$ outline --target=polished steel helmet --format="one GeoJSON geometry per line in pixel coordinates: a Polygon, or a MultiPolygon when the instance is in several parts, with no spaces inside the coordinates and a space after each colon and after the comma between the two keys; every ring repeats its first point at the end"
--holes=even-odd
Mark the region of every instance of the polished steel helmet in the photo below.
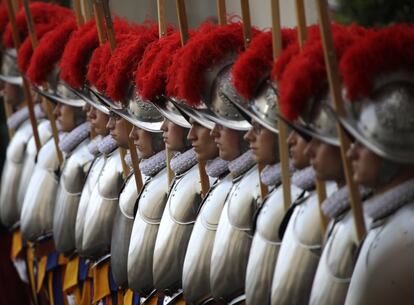
{"type": "Polygon", "coordinates": [[[203,103],[196,107],[191,107],[187,104],[186,103],[175,98],[169,98],[169,99],[176,107],[181,113],[182,115],[187,121],[190,125],[190,118],[192,119],[202,126],[208,129],[213,129],[215,124],[212,120],[208,118],[205,113],[211,111],[203,103]]]}
{"type": "Polygon", "coordinates": [[[23,81],[23,80],[19,71],[17,63],[17,53],[16,49],[7,49],[3,51],[2,60],[2,65],[0,73],[0,80],[13,85],[22,85],[23,81]]]}
{"type": "Polygon", "coordinates": [[[352,102],[346,102],[347,117],[339,119],[348,132],[364,145],[383,158],[397,163],[410,164],[414,164],[414,74],[400,71],[376,78],[371,94],[360,101],[352,102]]]}
{"type": "Polygon", "coordinates": [[[178,109],[171,99],[166,96],[163,96],[159,97],[160,101],[158,102],[153,103],[162,115],[164,117],[168,120],[182,127],[187,129],[191,128],[191,124],[188,121],[178,109]]]}
{"type": "Polygon", "coordinates": [[[107,115],[109,115],[109,108],[101,102],[99,98],[92,93],[93,91],[89,89],[90,88],[86,86],[82,89],[76,89],[64,83],[61,84],[66,87],[66,89],[72,92],[73,94],[87,103],[91,106],[107,115]]]}
{"type": "Polygon", "coordinates": [[[59,78],[60,69],[56,68],[48,75],[47,80],[47,87],[43,86],[35,86],[33,87],[36,92],[45,97],[51,101],[55,103],[60,103],[68,105],[74,107],[82,107],[85,105],[85,101],[77,95],[71,90],[69,90],[68,86],[61,82],[59,78]]]}
{"type": "Polygon", "coordinates": [[[211,111],[204,113],[208,118],[214,122],[228,128],[241,131],[246,131],[250,129],[251,125],[233,103],[237,103],[239,104],[243,103],[242,99],[237,93],[232,83],[231,76],[231,70],[232,62],[224,61],[223,65],[216,65],[214,68],[207,71],[207,86],[205,86],[205,90],[202,94],[202,100],[206,106],[211,111]]]}
{"type": "Polygon", "coordinates": [[[326,90],[322,96],[322,98],[318,96],[314,97],[301,114],[298,120],[295,124],[288,124],[305,138],[315,138],[334,146],[341,146],[337,132],[337,121],[335,112],[332,105],[332,99],[329,90],[326,90]]]}
{"type": "Polygon", "coordinates": [[[256,121],[264,127],[277,134],[278,134],[278,118],[279,112],[277,102],[277,91],[273,83],[268,80],[264,80],[258,88],[256,96],[252,99],[246,102],[244,102],[239,99],[231,100],[247,117],[256,121]]]}
{"type": "Polygon", "coordinates": [[[150,132],[161,132],[161,126],[163,123],[163,117],[157,109],[152,103],[144,101],[135,90],[133,90],[132,97],[128,100],[128,104],[124,108],[120,109],[113,109],[113,111],[125,119],[135,126],[150,132]]]}

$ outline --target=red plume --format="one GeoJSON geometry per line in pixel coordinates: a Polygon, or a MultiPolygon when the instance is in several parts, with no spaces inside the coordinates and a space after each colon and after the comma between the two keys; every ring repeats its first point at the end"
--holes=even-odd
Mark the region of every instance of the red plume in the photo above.
{"type": "Polygon", "coordinates": [[[79,29],[72,33],[72,35],[65,47],[60,63],[60,78],[74,88],[79,88],[83,87],[87,70],[87,65],[90,57],[94,49],[98,47],[99,43],[98,35],[94,19],[82,25],[79,29]]]}
{"type": "MultiPolygon", "coordinates": [[[[73,15],[72,10],[60,6],[55,4],[38,2],[33,2],[35,3],[31,3],[29,7],[32,15],[35,26],[45,25],[57,25],[62,24],[67,17],[73,15]]],[[[28,36],[28,32],[25,13],[23,8],[20,8],[19,12],[16,15],[16,19],[17,29],[20,36],[21,42],[28,36]]],[[[3,35],[3,45],[7,48],[13,48],[14,46],[12,35],[12,28],[9,22],[3,35]]]]}
{"type": "Polygon", "coordinates": [[[70,18],[67,22],[44,35],[44,36],[40,41],[38,46],[33,54],[27,73],[28,78],[35,84],[41,84],[53,70],[60,59],[64,50],[64,48],[72,33],[77,28],[76,22],[74,18],[70,18]]]}
{"type": "MultiPolygon", "coordinates": [[[[284,117],[293,121],[298,117],[310,100],[323,92],[327,87],[327,76],[325,66],[322,41],[319,39],[307,44],[302,52],[292,59],[290,63],[286,68],[283,74],[283,77],[279,83],[280,95],[280,110],[284,117]]],[[[332,27],[335,52],[339,60],[347,48],[361,37],[366,31],[361,28],[354,26],[347,27],[339,25],[332,27]]]]}
{"type": "MultiPolygon", "coordinates": [[[[272,40],[272,32],[264,32],[257,35],[252,41],[248,49],[243,53],[239,57],[234,64],[232,71],[232,75],[233,83],[237,91],[246,99],[252,99],[261,81],[265,78],[267,78],[271,70],[273,63],[272,40]]],[[[296,31],[292,29],[282,29],[282,47],[285,48],[293,42],[297,41],[296,31]]]]}
{"type": "Polygon", "coordinates": [[[134,84],[134,73],[147,47],[152,43],[158,39],[158,33],[159,29],[157,24],[154,24],[139,34],[132,34],[126,41],[125,45],[116,49],[108,63],[106,72],[106,78],[107,82],[106,93],[109,97],[116,101],[123,101],[129,85],[134,84]]]}
{"type": "MultiPolygon", "coordinates": [[[[209,31],[201,32],[188,42],[174,57],[174,62],[169,69],[168,76],[175,75],[175,78],[170,78],[167,88],[169,96],[174,96],[184,100],[190,105],[196,105],[200,103],[201,94],[202,90],[205,85],[205,71],[212,67],[225,57],[231,54],[237,55],[244,50],[243,28],[241,23],[235,23],[217,27],[209,31]]],[[[256,34],[258,31],[254,29],[252,34],[256,34]]]]}
{"type": "Polygon", "coordinates": [[[403,24],[399,24],[386,28],[382,29],[377,32],[371,32],[347,50],[340,62],[340,69],[343,76],[343,80],[347,93],[348,98],[353,101],[369,95],[373,88],[375,77],[394,71],[402,70],[409,71],[414,71],[414,29],[411,25],[403,24]]]}

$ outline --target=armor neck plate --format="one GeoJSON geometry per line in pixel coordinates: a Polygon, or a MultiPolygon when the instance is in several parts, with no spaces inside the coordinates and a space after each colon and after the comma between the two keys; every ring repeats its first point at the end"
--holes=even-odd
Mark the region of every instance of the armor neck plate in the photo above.
{"type": "Polygon", "coordinates": [[[238,179],[233,181],[233,186],[226,200],[220,219],[214,244],[212,253],[210,279],[211,287],[213,296],[217,299],[225,299],[227,302],[244,293],[246,269],[252,239],[251,232],[253,225],[253,217],[259,205],[258,201],[260,196],[259,181],[259,175],[257,166],[254,166],[238,179]],[[226,281],[222,280],[226,277],[226,281]]]}
{"type": "Polygon", "coordinates": [[[183,264],[188,243],[201,201],[201,187],[197,163],[183,175],[177,176],[170,190],[166,206],[161,221],[154,250],[153,272],[154,278],[154,286],[159,290],[172,292],[181,287],[183,264]]]}
{"type": "Polygon", "coordinates": [[[153,279],[153,265],[154,249],[160,222],[163,214],[167,199],[167,173],[165,167],[157,174],[147,181],[138,199],[129,247],[127,264],[128,274],[128,282],[129,286],[132,290],[136,291],[145,296],[149,295],[154,288],[153,279]]]}
{"type": "Polygon", "coordinates": [[[70,157],[68,157],[65,163],[60,180],[55,208],[53,223],[53,231],[56,248],[59,252],[66,254],[70,254],[74,252],[76,244],[75,243],[75,232],[77,212],[81,195],[91,163],[94,157],[90,154],[88,149],[89,139],[84,139],[71,153],[70,157]]]}
{"type": "Polygon", "coordinates": [[[88,257],[95,258],[101,257],[109,252],[113,225],[116,212],[118,205],[118,197],[124,183],[123,176],[123,172],[120,157],[119,150],[115,150],[110,156],[106,157],[105,164],[101,172],[97,182],[92,192],[90,201],[86,211],[82,244],[82,253],[88,257]]]}
{"type": "Polygon", "coordinates": [[[210,274],[211,256],[217,229],[221,213],[223,209],[226,198],[233,184],[231,176],[227,175],[214,184],[203,201],[202,207],[198,216],[191,235],[186,254],[183,269],[183,287],[185,299],[192,304],[200,304],[212,297],[210,285],[210,274]]]}

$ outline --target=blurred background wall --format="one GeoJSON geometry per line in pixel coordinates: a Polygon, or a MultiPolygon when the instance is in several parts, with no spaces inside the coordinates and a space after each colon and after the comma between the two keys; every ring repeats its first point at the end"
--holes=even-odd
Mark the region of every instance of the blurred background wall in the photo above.
{"type": "MultiPolygon", "coordinates": [[[[139,22],[143,21],[147,17],[152,18],[156,18],[156,0],[110,0],[111,9],[119,15],[125,17],[129,20],[139,22]]],[[[216,0],[185,0],[190,27],[198,26],[204,20],[209,17],[214,17],[217,15],[216,10],[216,0]]],[[[271,17],[270,14],[270,0],[249,0],[252,22],[252,24],[260,28],[270,28],[271,17]]],[[[280,0],[282,24],[287,27],[292,27],[296,25],[295,4],[295,0],[280,0]]],[[[305,0],[306,6],[307,20],[308,24],[316,22],[315,0],[305,0]]],[[[175,6],[175,0],[166,0],[167,18],[170,23],[177,24],[177,20],[175,6]]],[[[226,0],[227,13],[241,15],[240,6],[240,0],[226,0]]]]}

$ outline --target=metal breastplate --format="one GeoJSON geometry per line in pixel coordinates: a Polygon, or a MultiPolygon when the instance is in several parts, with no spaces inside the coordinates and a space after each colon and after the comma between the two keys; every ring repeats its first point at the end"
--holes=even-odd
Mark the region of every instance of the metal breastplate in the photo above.
{"type": "Polygon", "coordinates": [[[82,251],[83,233],[84,228],[86,211],[91,199],[91,195],[105,164],[105,159],[104,155],[100,155],[93,161],[83,188],[77,211],[75,229],[75,245],[77,252],[81,255],[83,255],[82,251]]]}
{"type": "Polygon", "coordinates": [[[20,216],[17,201],[18,189],[21,178],[22,171],[26,147],[29,140],[32,135],[31,125],[29,121],[24,121],[19,127],[10,142],[7,148],[6,159],[5,161],[1,179],[0,200],[0,217],[1,223],[7,227],[11,228],[15,223],[19,221],[20,216]]]}
{"type": "MultiPolygon", "coordinates": [[[[131,174],[127,180],[123,189],[119,197],[119,207],[116,212],[112,234],[111,243],[111,268],[114,279],[117,285],[121,287],[126,287],[128,282],[127,269],[128,251],[134,219],[134,210],[138,195],[134,174],[131,174]]],[[[142,177],[144,183],[149,177],[142,177]]]]}
{"type": "Polygon", "coordinates": [[[67,255],[71,254],[75,249],[75,226],[79,202],[89,168],[93,158],[88,149],[89,139],[86,139],[76,147],[76,148],[66,160],[59,183],[53,221],[53,235],[57,251],[67,255]]]}
{"type": "MultiPolygon", "coordinates": [[[[35,142],[34,137],[31,137],[27,145],[23,164],[21,177],[18,189],[17,201],[19,217],[20,218],[22,208],[24,199],[35,165],[37,151],[35,142]]],[[[49,121],[43,120],[38,126],[38,130],[40,141],[42,145],[51,139],[52,135],[49,121]]]]}
{"type": "Polygon", "coordinates": [[[160,224],[154,250],[153,270],[154,284],[155,288],[162,291],[166,290],[173,291],[182,287],[182,271],[186,250],[193,226],[196,219],[201,200],[201,186],[197,164],[186,172],[178,176],[173,184],[169,193],[167,203],[160,224]]]}
{"type": "Polygon", "coordinates": [[[232,188],[227,198],[220,218],[212,253],[210,279],[210,283],[213,296],[217,299],[223,299],[229,302],[234,298],[244,293],[246,271],[248,259],[252,238],[251,232],[253,224],[254,215],[258,207],[258,201],[260,192],[259,183],[259,178],[257,166],[253,166],[247,173],[235,180],[232,188]]]}
{"type": "Polygon", "coordinates": [[[313,282],[312,291],[309,304],[316,305],[344,304],[346,295],[351,278],[356,259],[356,255],[358,244],[357,238],[355,232],[353,217],[351,211],[347,211],[345,215],[342,215],[342,219],[337,220],[332,226],[320,260],[316,274],[313,282]]]}
{"type": "MultiPolygon", "coordinates": [[[[313,281],[321,253],[321,249],[322,239],[320,227],[320,219],[317,194],[313,192],[310,197],[298,206],[294,211],[286,229],[280,249],[274,272],[271,291],[271,305],[277,305],[281,304],[285,305],[290,304],[295,305],[308,304],[313,281]]],[[[327,197],[336,189],[336,185],[332,183],[327,183],[327,197]]]]}
{"type": "Polygon", "coordinates": [[[34,241],[44,235],[52,233],[54,208],[56,199],[56,194],[58,186],[58,178],[57,173],[59,169],[59,161],[57,157],[54,141],[52,137],[47,143],[43,145],[38,155],[37,160],[26,194],[23,204],[21,216],[21,229],[23,238],[30,241],[34,241]]]}
{"type": "MultiPolygon", "coordinates": [[[[281,185],[270,193],[260,211],[256,221],[256,230],[253,239],[250,252],[246,275],[246,304],[261,304],[263,305],[270,304],[271,286],[273,278],[273,273],[278,255],[281,243],[278,232],[285,213],[283,197],[283,189],[281,185]]],[[[304,191],[291,184],[291,197],[293,203],[304,191]]]]}
{"type": "Polygon", "coordinates": [[[200,304],[211,297],[211,289],[209,284],[210,272],[211,256],[219,220],[223,209],[226,198],[233,184],[231,176],[227,175],[215,185],[213,185],[204,201],[201,209],[193,229],[187,249],[183,269],[183,288],[186,301],[192,304],[200,304]]]}
{"type": "Polygon", "coordinates": [[[405,305],[414,303],[414,291],[413,287],[414,275],[414,266],[413,262],[414,252],[414,202],[403,206],[393,214],[381,220],[377,221],[369,231],[363,243],[356,263],[347,295],[345,305],[369,305],[373,304],[378,305],[405,305]]]}
{"type": "Polygon", "coordinates": [[[87,257],[96,259],[106,254],[110,251],[110,246],[112,230],[116,212],[118,207],[119,194],[124,183],[123,178],[123,174],[119,151],[118,149],[107,157],[105,165],[92,192],[85,216],[82,246],[82,253],[87,257]]]}
{"type": "Polygon", "coordinates": [[[148,180],[141,193],[137,203],[138,204],[133,225],[130,243],[128,253],[127,268],[128,266],[128,284],[131,289],[146,296],[154,289],[153,278],[153,263],[154,249],[160,222],[166,205],[168,188],[166,168],[164,169],[148,180]]]}

